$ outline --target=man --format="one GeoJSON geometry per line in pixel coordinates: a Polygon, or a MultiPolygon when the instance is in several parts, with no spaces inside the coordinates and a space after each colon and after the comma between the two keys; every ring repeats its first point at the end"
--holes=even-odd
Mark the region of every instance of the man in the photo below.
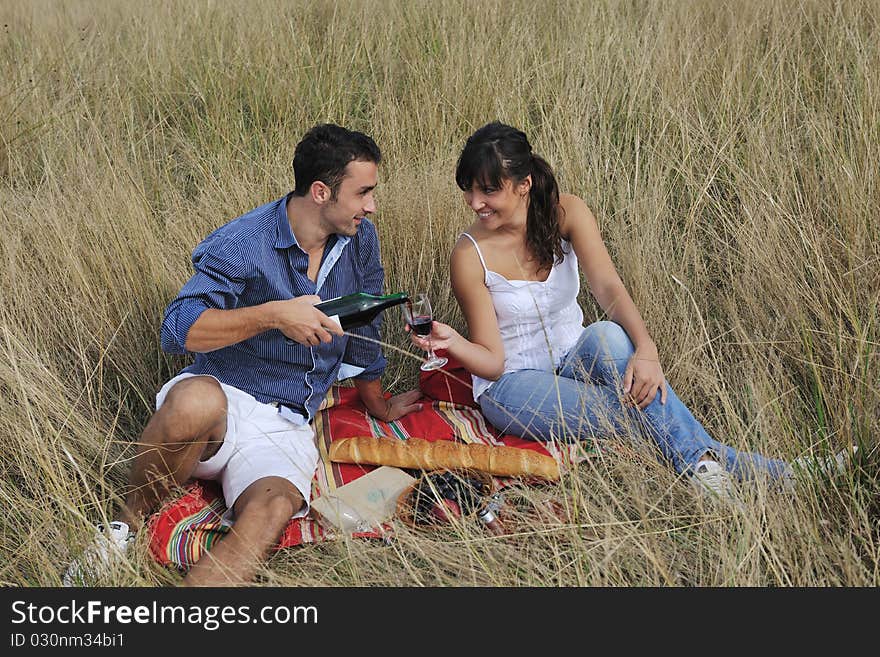
{"type": "Polygon", "coordinates": [[[340,326],[313,306],[321,300],[361,291],[381,295],[384,277],[376,229],[367,217],[375,211],[374,193],[381,154],[371,137],[329,123],[312,128],[296,147],[294,159],[295,190],[283,198],[254,209],[214,231],[193,251],[194,274],[166,309],[161,332],[162,349],[172,353],[195,352],[195,361],[159,390],[156,412],[145,427],[130,477],[121,522],[111,523],[109,538],[100,532],[95,547],[67,571],[65,585],[82,579],[83,570],[106,564],[114,543],[122,552],[129,543],[128,530],[140,527],[144,518],[170,490],[191,478],[219,480],[233,525],[229,533],[187,573],[183,584],[197,586],[248,584],[291,518],[308,513],[311,481],[319,457],[310,423],[331,385],[342,376],[355,375],[354,383],[369,413],[388,422],[420,408],[418,390],[385,399],[379,377],[387,364],[378,345],[380,319],[345,336],[340,326]]]}

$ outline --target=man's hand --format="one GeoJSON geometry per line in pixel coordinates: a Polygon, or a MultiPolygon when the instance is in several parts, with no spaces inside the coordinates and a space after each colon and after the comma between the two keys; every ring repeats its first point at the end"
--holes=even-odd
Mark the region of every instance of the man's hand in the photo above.
{"type": "Polygon", "coordinates": [[[342,327],[313,306],[322,300],[316,295],[305,295],[291,299],[273,302],[276,328],[282,332],[286,337],[306,346],[315,346],[321,343],[328,343],[332,341],[332,334],[340,336],[344,334],[342,327]]]}
{"type": "Polygon", "coordinates": [[[355,378],[354,384],[365,407],[370,414],[380,420],[388,422],[398,419],[411,412],[421,411],[424,405],[418,402],[422,395],[419,390],[411,390],[386,399],[379,379],[366,381],[355,378]]]}
{"type": "Polygon", "coordinates": [[[378,403],[376,409],[368,409],[371,415],[383,421],[388,422],[401,418],[411,412],[417,412],[422,410],[423,404],[416,402],[423,396],[420,390],[411,390],[382,400],[384,401],[384,409],[378,403]]]}

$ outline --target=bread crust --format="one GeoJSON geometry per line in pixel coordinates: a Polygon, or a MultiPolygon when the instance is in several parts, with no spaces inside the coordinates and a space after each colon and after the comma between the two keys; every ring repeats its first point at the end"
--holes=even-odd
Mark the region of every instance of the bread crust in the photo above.
{"type": "Polygon", "coordinates": [[[360,436],[335,440],[330,444],[329,457],[334,462],[394,466],[404,468],[429,470],[457,468],[468,469],[498,476],[516,476],[537,477],[550,480],[558,480],[560,476],[558,464],[553,457],[530,450],[504,446],[459,443],[447,440],[429,441],[419,438],[410,438],[406,440],[360,436]]]}

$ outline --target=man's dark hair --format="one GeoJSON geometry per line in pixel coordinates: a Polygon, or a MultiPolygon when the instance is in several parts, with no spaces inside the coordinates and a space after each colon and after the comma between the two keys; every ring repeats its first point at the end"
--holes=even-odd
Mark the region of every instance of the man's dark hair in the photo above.
{"type": "Polygon", "coordinates": [[[334,124],[320,124],[310,129],[296,146],[293,162],[295,181],[294,196],[305,196],[313,182],[321,181],[331,189],[331,198],[335,198],[348,163],[354,160],[372,162],[378,165],[381,159],[380,150],[372,138],[360,132],[350,130],[334,124]]]}

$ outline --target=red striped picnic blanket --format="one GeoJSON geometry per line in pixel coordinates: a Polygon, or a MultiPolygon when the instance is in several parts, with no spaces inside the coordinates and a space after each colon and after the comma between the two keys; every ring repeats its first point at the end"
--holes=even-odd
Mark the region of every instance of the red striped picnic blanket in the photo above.
{"type": "MultiPolygon", "coordinates": [[[[312,481],[312,499],[354,480],[377,466],[334,463],[328,457],[330,441],[357,436],[393,437],[405,440],[412,436],[431,440],[455,440],[467,443],[500,444],[552,454],[563,467],[582,459],[592,449],[582,446],[548,446],[509,435],[500,435],[485,419],[471,397],[470,375],[451,357],[444,369],[421,374],[419,387],[424,396],[422,410],[389,423],[378,420],[367,413],[354,388],[334,385],[329,392],[313,422],[320,460],[312,481]]],[[[149,544],[152,555],[161,564],[187,570],[229,529],[220,522],[226,508],[219,486],[212,481],[193,481],[186,487],[183,495],[167,503],[148,520],[149,544]]],[[[275,549],[325,540],[331,537],[315,519],[308,517],[290,520],[275,549]]],[[[511,481],[494,477],[495,488],[503,488],[511,481]]],[[[377,532],[354,535],[377,538],[383,534],[377,532]]]]}

